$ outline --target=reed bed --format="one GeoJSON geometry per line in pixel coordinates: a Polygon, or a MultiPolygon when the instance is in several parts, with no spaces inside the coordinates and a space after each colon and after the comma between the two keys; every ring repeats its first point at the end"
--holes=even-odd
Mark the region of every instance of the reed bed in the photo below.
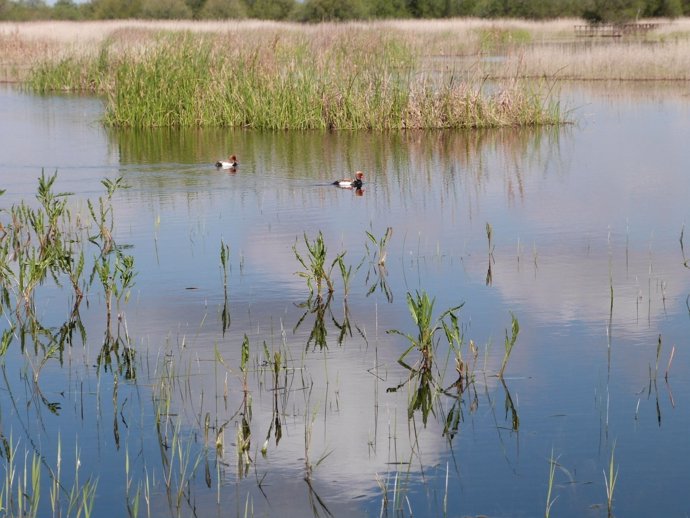
{"type": "Polygon", "coordinates": [[[147,45],[119,46],[111,40],[104,41],[97,54],[45,61],[34,69],[29,85],[36,91],[87,91],[104,94],[107,98],[105,121],[108,125],[122,127],[239,127],[265,129],[375,129],[468,128],[556,124],[562,121],[559,104],[539,88],[534,89],[515,81],[488,91],[481,81],[462,80],[454,74],[440,76],[417,72],[418,52],[411,44],[396,36],[367,29],[351,33],[321,34],[319,38],[309,38],[302,34],[284,36],[276,32],[270,41],[245,41],[235,35],[217,36],[189,32],[161,34],[151,39],[147,45]]]}
{"type": "MultiPolygon", "coordinates": [[[[520,69],[522,75],[537,77],[551,77],[572,80],[614,80],[635,81],[639,80],[676,81],[690,81],[690,40],[673,38],[651,44],[645,41],[619,42],[615,41],[604,44],[580,46],[570,45],[530,47],[519,53],[511,54],[503,67],[506,70],[520,69]]],[[[496,70],[495,75],[500,75],[500,71],[496,70]]]]}
{"type": "Polygon", "coordinates": [[[238,127],[268,129],[372,129],[467,128],[560,124],[565,118],[553,88],[556,80],[690,80],[690,19],[684,19],[659,22],[657,29],[638,38],[575,38],[573,27],[582,21],[571,19],[544,21],[455,19],[449,20],[352,22],[308,25],[250,20],[218,22],[164,21],[48,22],[0,24],[1,69],[5,75],[26,80],[34,91],[74,91],[99,93],[107,99],[105,123],[125,127],[238,127]]]}

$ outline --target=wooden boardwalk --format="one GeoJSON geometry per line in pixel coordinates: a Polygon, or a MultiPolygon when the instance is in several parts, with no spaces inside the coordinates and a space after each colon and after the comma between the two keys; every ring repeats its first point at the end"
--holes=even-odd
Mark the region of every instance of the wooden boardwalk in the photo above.
{"type": "Polygon", "coordinates": [[[630,35],[643,35],[657,28],[659,24],[655,23],[625,23],[621,24],[605,23],[594,23],[596,24],[576,25],[574,27],[576,37],[620,37],[630,35]]]}

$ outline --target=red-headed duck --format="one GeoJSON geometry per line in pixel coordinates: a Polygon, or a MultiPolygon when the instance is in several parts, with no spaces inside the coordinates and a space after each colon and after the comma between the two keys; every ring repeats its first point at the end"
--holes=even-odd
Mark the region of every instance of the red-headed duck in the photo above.
{"type": "Polygon", "coordinates": [[[340,187],[349,188],[354,188],[358,189],[362,188],[364,175],[362,171],[357,171],[354,179],[339,179],[331,183],[340,187]]]}
{"type": "Polygon", "coordinates": [[[234,168],[238,166],[237,158],[236,155],[231,155],[228,159],[227,161],[221,160],[216,162],[215,165],[218,168],[226,169],[230,169],[234,168]]]}

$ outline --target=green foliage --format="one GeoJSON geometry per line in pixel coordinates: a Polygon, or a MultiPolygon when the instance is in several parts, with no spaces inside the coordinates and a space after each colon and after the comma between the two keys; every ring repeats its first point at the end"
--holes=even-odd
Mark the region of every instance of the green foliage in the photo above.
{"type": "Polygon", "coordinates": [[[307,249],[307,253],[304,257],[299,253],[296,243],[293,247],[293,251],[297,259],[305,270],[296,273],[305,279],[310,291],[310,297],[314,294],[314,290],[316,290],[317,299],[321,299],[322,287],[325,282],[329,293],[333,293],[334,289],[330,276],[332,270],[338,259],[337,257],[327,271],[326,267],[327,249],[321,230],[313,241],[310,242],[305,232],[304,237],[304,242],[307,249]]]}
{"type": "Polygon", "coordinates": [[[191,18],[192,14],[191,8],[182,0],[142,0],[140,11],[140,17],[152,19],[180,19],[191,18]]]}
{"type": "Polygon", "coordinates": [[[404,18],[408,18],[412,15],[407,7],[407,0],[372,0],[369,2],[368,13],[370,17],[379,19],[384,18],[395,18],[399,19],[404,18]]]}
{"type": "Polygon", "coordinates": [[[206,0],[203,7],[199,12],[199,18],[206,19],[237,19],[246,18],[247,14],[247,10],[246,6],[242,0],[206,0]]]}
{"type": "Polygon", "coordinates": [[[94,19],[125,19],[138,17],[141,5],[141,0],[93,0],[92,5],[94,19]]]}
{"type": "Polygon", "coordinates": [[[683,5],[681,0],[648,0],[646,4],[644,15],[646,17],[659,17],[676,18],[683,15],[683,5]]]}
{"type": "Polygon", "coordinates": [[[83,10],[71,0],[57,0],[53,7],[53,18],[61,20],[79,20],[84,18],[83,10]]]}
{"type": "Polygon", "coordinates": [[[287,20],[294,12],[298,5],[295,0],[246,0],[248,11],[248,15],[253,18],[268,20],[287,20]]]}
{"type": "Polygon", "coordinates": [[[589,5],[583,9],[582,16],[590,22],[605,23],[621,23],[633,21],[641,17],[645,11],[645,6],[652,2],[656,2],[656,0],[590,0],[589,5]]]}
{"type": "Polygon", "coordinates": [[[676,17],[690,14],[690,0],[437,0],[206,0],[94,0],[84,3],[76,3],[72,0],[58,0],[52,7],[41,0],[0,0],[0,20],[27,21],[41,19],[121,19],[142,17],[147,18],[215,19],[244,18],[283,20],[292,19],[309,22],[378,18],[445,18],[463,16],[473,16],[483,18],[502,18],[549,19],[563,17],[582,17],[592,22],[622,23],[641,17],[676,17]]]}
{"type": "Polygon", "coordinates": [[[367,18],[368,14],[363,0],[305,0],[300,9],[298,16],[301,21],[317,22],[339,20],[347,20],[367,18]]]}
{"type": "MultiPolygon", "coordinates": [[[[74,89],[101,92],[107,96],[105,121],[108,125],[126,127],[241,127],[261,129],[377,129],[468,128],[556,124],[560,122],[559,105],[543,98],[538,90],[529,90],[515,82],[507,89],[483,93],[481,83],[474,85],[451,76],[442,81],[437,78],[415,74],[415,55],[412,46],[395,33],[382,34],[361,30],[336,36],[324,45],[316,46],[302,37],[277,37],[272,45],[233,44],[208,34],[186,33],[164,33],[149,45],[148,52],[128,51],[112,57],[106,42],[100,55],[89,60],[68,57],[54,65],[44,64],[33,70],[28,83],[39,92],[74,89]]],[[[512,39],[526,37],[519,31],[508,31],[512,39]]]]}
{"type": "Polygon", "coordinates": [[[519,323],[516,317],[511,313],[511,334],[509,335],[506,329],[505,341],[505,345],[504,356],[500,370],[498,376],[502,379],[509,358],[518,336],[520,328],[519,327],[519,323]]]}
{"type": "Polygon", "coordinates": [[[450,348],[460,358],[463,338],[456,313],[464,304],[447,309],[438,316],[434,318],[433,310],[435,299],[431,299],[426,292],[412,294],[408,292],[407,297],[409,311],[417,330],[416,334],[407,334],[395,329],[387,332],[404,336],[410,344],[397,361],[411,373],[407,381],[397,387],[389,388],[388,391],[396,391],[410,381],[416,381],[416,386],[412,388],[407,417],[411,418],[416,411],[421,411],[423,424],[426,425],[429,413],[434,413],[433,407],[434,395],[441,390],[439,384],[443,376],[435,377],[433,368],[438,340],[435,335],[442,331],[450,348]],[[420,358],[412,367],[405,362],[406,357],[414,348],[420,352],[420,358]]]}

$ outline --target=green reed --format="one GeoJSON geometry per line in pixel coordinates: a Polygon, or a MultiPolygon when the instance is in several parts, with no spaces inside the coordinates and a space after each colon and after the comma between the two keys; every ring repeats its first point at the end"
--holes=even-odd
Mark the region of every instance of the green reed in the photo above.
{"type": "Polygon", "coordinates": [[[501,367],[498,374],[499,378],[503,379],[503,375],[514,346],[516,342],[520,329],[518,319],[511,312],[511,332],[509,336],[508,330],[506,330],[504,346],[504,356],[502,362],[501,367]]]}
{"type": "Polygon", "coordinates": [[[562,119],[558,102],[553,100],[547,87],[512,84],[488,91],[479,77],[476,81],[460,80],[452,75],[440,80],[418,72],[418,51],[399,34],[363,30],[336,34],[332,38],[310,39],[306,33],[275,38],[273,42],[241,43],[223,36],[185,32],[164,33],[146,42],[144,49],[126,46],[117,52],[108,50],[112,42],[106,42],[100,52],[89,58],[68,57],[60,61],[42,63],[34,69],[29,86],[37,91],[62,90],[96,91],[107,97],[105,123],[112,126],[135,127],[205,126],[212,127],[242,127],[262,129],[366,129],[465,128],[558,124],[562,119]]]}
{"type": "Polygon", "coordinates": [[[549,518],[551,510],[558,496],[551,498],[552,493],[554,484],[555,474],[556,467],[558,462],[558,458],[554,457],[553,447],[551,453],[549,460],[549,473],[547,491],[545,511],[545,518],[549,518]]]}
{"type": "Polygon", "coordinates": [[[433,370],[434,359],[438,342],[436,335],[442,331],[450,347],[460,358],[463,338],[456,313],[465,303],[452,307],[444,311],[438,316],[434,317],[434,307],[435,299],[430,298],[426,292],[412,294],[408,292],[407,299],[409,312],[417,328],[416,335],[404,333],[398,330],[389,330],[388,333],[398,334],[405,337],[410,344],[398,359],[398,363],[411,372],[408,379],[396,387],[389,388],[388,391],[396,391],[409,382],[414,380],[418,385],[413,389],[408,407],[408,417],[412,418],[416,410],[421,410],[424,425],[426,425],[429,413],[434,413],[433,407],[434,395],[440,388],[441,375],[436,376],[433,370]],[[419,360],[411,366],[404,360],[414,349],[418,350],[421,356],[419,360]]]}
{"type": "MultiPolygon", "coordinates": [[[[386,261],[387,255],[387,246],[388,242],[392,236],[393,231],[393,227],[387,227],[385,234],[381,238],[377,239],[373,234],[367,231],[366,232],[368,238],[375,247],[374,255],[379,259],[377,261],[379,266],[384,266],[386,261]]],[[[365,242],[365,246],[368,252],[369,250],[368,246],[365,242]]]]}
{"type": "Polygon", "coordinates": [[[609,518],[613,516],[613,506],[614,492],[618,477],[618,468],[615,466],[614,461],[615,443],[613,444],[608,469],[608,477],[605,469],[604,471],[604,477],[607,499],[607,509],[609,518]]]}
{"type": "Polygon", "coordinates": [[[0,455],[3,459],[4,477],[0,485],[0,515],[10,517],[34,518],[38,516],[42,498],[41,490],[43,473],[46,468],[51,479],[49,497],[52,516],[91,517],[96,494],[97,480],[90,477],[84,483],[80,483],[79,472],[81,464],[79,448],[75,448],[74,476],[71,488],[62,484],[60,471],[61,461],[61,444],[58,437],[57,465],[56,470],[51,469],[40,454],[35,451],[31,454],[25,449],[23,453],[23,467],[19,465],[19,443],[15,444],[11,436],[6,442],[4,454],[0,455]],[[66,501],[61,501],[60,494],[66,495],[66,501]]]}
{"type": "Polygon", "coordinates": [[[304,233],[304,241],[307,251],[305,257],[297,250],[297,244],[293,245],[293,251],[297,259],[305,270],[296,273],[305,279],[310,291],[310,299],[316,290],[317,299],[321,298],[323,286],[325,284],[329,294],[334,293],[334,287],[331,278],[331,273],[333,268],[338,260],[337,256],[329,268],[326,267],[327,255],[327,248],[325,244],[322,232],[320,230],[318,234],[312,242],[304,233]]]}

